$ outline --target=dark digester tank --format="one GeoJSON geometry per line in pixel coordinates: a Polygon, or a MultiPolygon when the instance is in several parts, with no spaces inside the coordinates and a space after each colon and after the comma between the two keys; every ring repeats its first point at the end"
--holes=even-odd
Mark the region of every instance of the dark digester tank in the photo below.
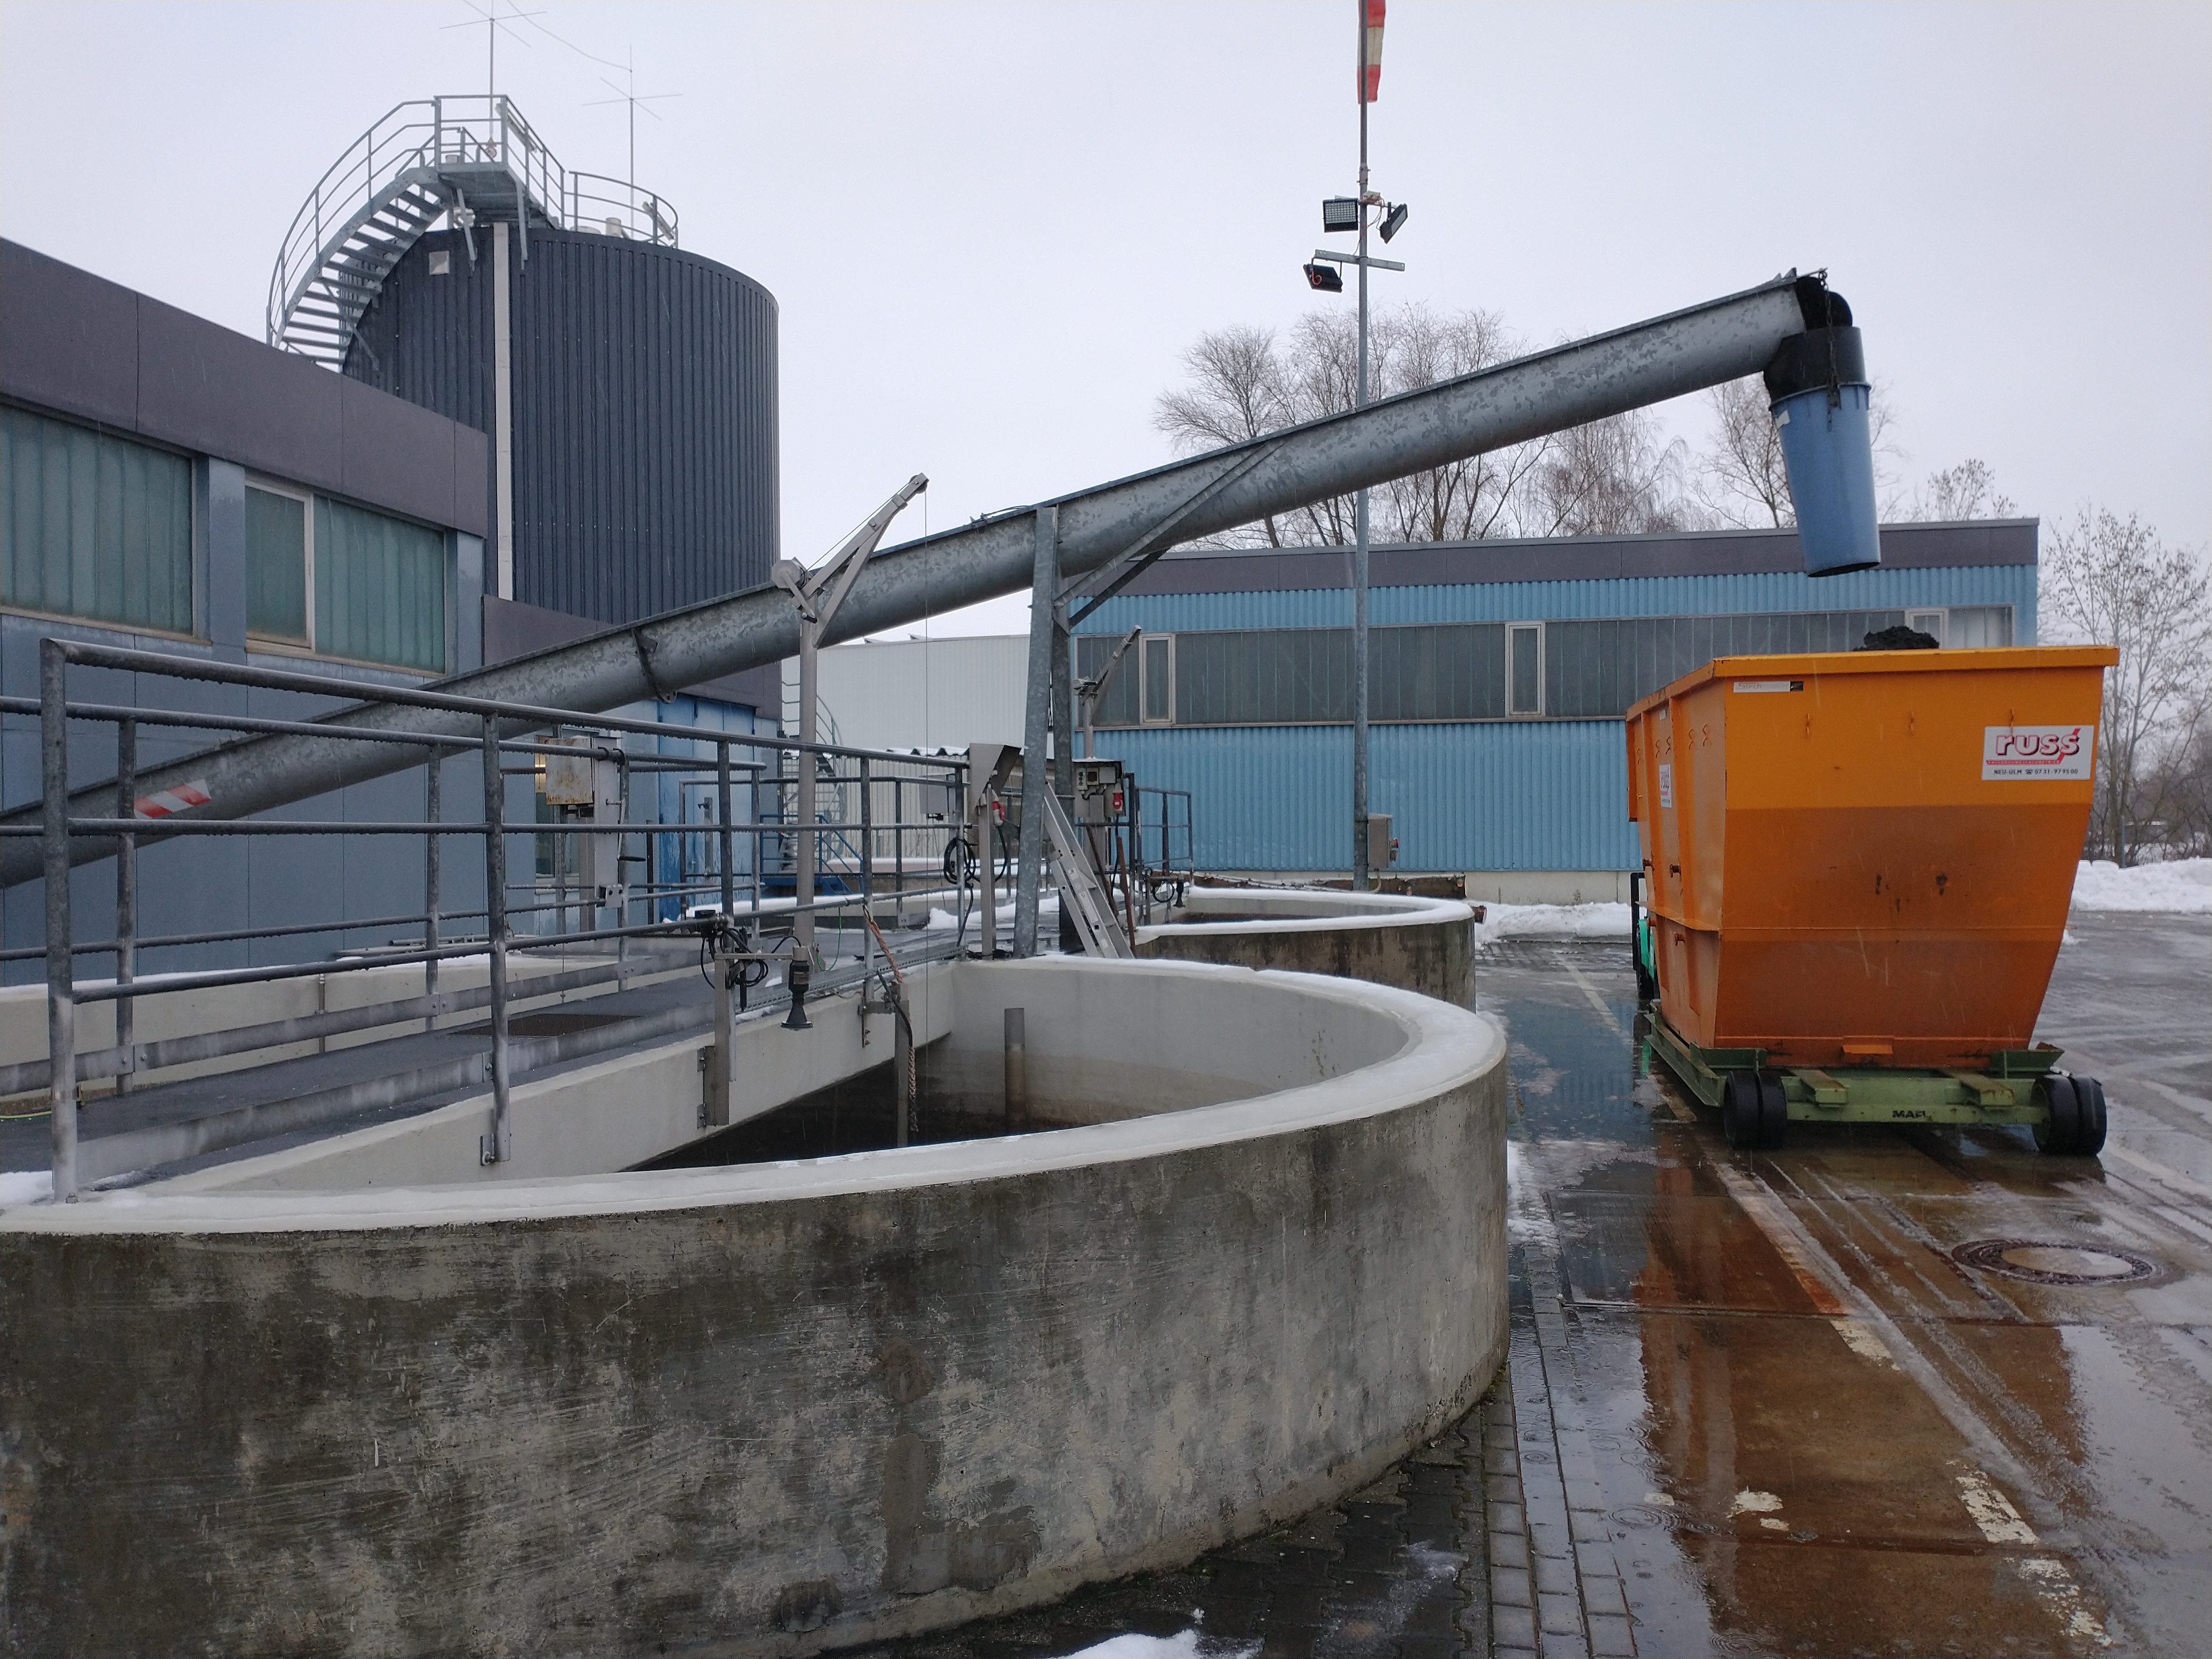
{"type": "MultiPolygon", "coordinates": [[[[537,226],[508,228],[514,600],[612,624],[763,584],[780,550],[777,433],[777,307],[773,295],[749,276],[708,258],[644,240],[537,226]]],[[[345,374],[496,435],[495,307],[490,227],[477,227],[474,255],[459,231],[425,234],[394,270],[362,322],[344,363],[345,374]]]]}

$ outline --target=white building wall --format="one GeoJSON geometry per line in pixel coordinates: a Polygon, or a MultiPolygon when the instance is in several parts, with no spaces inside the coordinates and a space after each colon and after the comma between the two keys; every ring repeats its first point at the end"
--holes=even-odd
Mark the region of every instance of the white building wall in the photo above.
{"type": "MultiPolygon", "coordinates": [[[[823,723],[825,738],[834,720],[837,742],[878,749],[958,750],[978,741],[1019,745],[1023,739],[1028,641],[1024,635],[987,635],[885,642],[858,642],[827,648],[820,657],[818,696],[829,719],[823,723]]],[[[796,726],[798,664],[794,657],[782,664],[786,726],[796,726]]]]}

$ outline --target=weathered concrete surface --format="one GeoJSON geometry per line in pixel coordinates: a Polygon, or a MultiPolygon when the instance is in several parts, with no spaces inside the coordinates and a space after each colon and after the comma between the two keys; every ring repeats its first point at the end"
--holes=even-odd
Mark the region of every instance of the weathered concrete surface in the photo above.
{"type": "Polygon", "coordinates": [[[1409,989],[1467,1009],[1474,1007],[1473,908],[1459,901],[1311,889],[1285,890],[1195,888],[1168,925],[1139,928],[1134,943],[1138,957],[1325,974],[1409,989]]]}
{"type": "MultiPolygon", "coordinates": [[[[1405,993],[1288,975],[1050,958],[972,968],[978,1007],[1028,1006],[1033,1054],[1054,1008],[1081,1007],[1092,1037],[1171,1064],[1194,1035],[1274,1018],[1304,1049],[1271,1045],[1269,1094],[1065,1131],[793,1164],[398,1192],[125,1194],[0,1212],[0,1608],[12,1647],[40,1653],[793,1652],[914,1632],[1051,1597],[1081,1582],[1172,1563],[1352,1490],[1465,1410],[1492,1379],[1505,1343],[1503,1043],[1488,1021],[1405,993]],[[1180,1011],[1165,1044],[1115,1018],[1165,998],[1180,1011]]],[[[1094,1046],[1060,1059],[1088,1069],[1117,1057],[1094,1046]]]]}

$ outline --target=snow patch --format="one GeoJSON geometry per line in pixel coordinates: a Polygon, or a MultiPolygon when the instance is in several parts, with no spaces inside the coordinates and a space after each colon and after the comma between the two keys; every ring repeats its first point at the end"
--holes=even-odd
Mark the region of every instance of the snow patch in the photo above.
{"type": "Polygon", "coordinates": [[[2081,861],[2077,868],[2071,902],[2074,908],[2095,911],[2212,913],[2212,858],[2193,858],[2122,868],[2109,861],[2081,861]]]}
{"type": "Polygon", "coordinates": [[[50,1170],[0,1172],[0,1210],[44,1201],[51,1198],[52,1192],[52,1176],[50,1170]]]}
{"type": "Polygon", "coordinates": [[[1484,920],[1474,925],[1474,943],[1478,950],[1504,938],[1565,938],[1626,939],[1631,930],[1631,907],[1620,902],[1593,902],[1576,905],[1539,905],[1486,904],[1484,920]]]}
{"type": "Polygon", "coordinates": [[[1213,1644],[1201,1649],[1198,1630],[1188,1628],[1171,1637],[1152,1637],[1131,1633],[1117,1636],[1066,1656],[1062,1659],[1199,1659],[1202,1653],[1209,1659],[1248,1659],[1260,1651],[1261,1643],[1240,1645],[1213,1644]]]}

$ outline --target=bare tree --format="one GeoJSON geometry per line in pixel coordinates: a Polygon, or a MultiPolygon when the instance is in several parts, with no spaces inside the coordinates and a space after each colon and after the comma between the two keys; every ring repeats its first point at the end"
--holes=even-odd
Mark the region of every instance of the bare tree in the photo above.
{"type": "Polygon", "coordinates": [[[1970,458],[1954,466],[1929,475],[1911,499],[1908,516],[1919,522],[1945,522],[2016,517],[2016,503],[1996,489],[1993,470],[1978,459],[1970,458]]]}
{"type": "Polygon", "coordinates": [[[2133,514],[2124,520],[2101,507],[2083,507],[2051,533],[2043,567],[2042,602],[2060,629],[2075,638],[2117,647],[2120,663],[2107,673],[2099,737],[2092,848],[2125,866],[2136,861],[2145,805],[2144,787],[2177,747],[2185,746],[2204,721],[2208,683],[2212,683],[2212,601],[2197,555],[2166,544],[2133,514]]]}
{"type": "Polygon", "coordinates": [[[2212,855],[2212,724],[2201,703],[2189,731],[2180,741],[2172,744],[2145,779],[2139,793],[2144,823],[2169,858],[2212,855]]]}
{"type": "MultiPolygon", "coordinates": [[[[1294,422],[1273,330],[1235,325],[1204,335],[1183,354],[1182,362],[1190,377],[1186,387],[1163,394],[1156,404],[1154,424],[1184,453],[1237,443],[1294,422]]],[[[1270,516],[1259,527],[1267,545],[1282,545],[1277,520],[1270,516]]]]}
{"type": "MultiPolygon", "coordinates": [[[[1283,426],[1318,419],[1355,407],[1358,380],[1357,318],[1344,309],[1309,312],[1279,337],[1264,329],[1234,327],[1206,334],[1183,356],[1188,383],[1159,398],[1154,423],[1185,453],[1238,441],[1283,426]]],[[[1370,535],[1378,544],[1523,534],[1558,516],[1559,503],[1540,495],[1541,465],[1554,453],[1556,440],[1540,439],[1393,481],[1370,491],[1370,535]]],[[[1370,399],[1377,399],[1481,370],[1518,356],[1524,348],[1495,313],[1474,310],[1445,313],[1411,304],[1380,312],[1370,325],[1369,380],[1370,399]]],[[[1228,545],[1281,544],[1287,527],[1310,544],[1349,545],[1356,535],[1355,498],[1347,495],[1315,502],[1282,518],[1213,539],[1228,545]]]]}
{"type": "MultiPolygon", "coordinates": [[[[1542,439],[1466,459],[1392,482],[1381,488],[1380,533],[1384,539],[1407,542],[1480,539],[1517,529],[1513,514],[1538,466],[1551,449],[1551,440],[1542,439]]],[[[1480,371],[1518,356],[1523,348],[1496,313],[1474,310],[1442,316],[1418,303],[1386,313],[1376,332],[1389,373],[1385,390],[1393,395],[1480,371]]]]}
{"type": "Polygon", "coordinates": [[[1755,377],[1717,386],[1707,395],[1716,427],[1713,441],[1697,463],[1697,494],[1703,505],[1723,524],[1741,528],[1795,527],[1795,512],[1784,469],[1779,434],[1762,380],[1755,377]]]}
{"type": "Polygon", "coordinates": [[[1530,526],[1540,536],[1640,533],[1683,528],[1691,515],[1681,489],[1688,450],[1681,440],[1664,441],[1658,420],[1648,411],[1638,409],[1559,434],[1550,453],[1534,471],[1530,526]]]}

